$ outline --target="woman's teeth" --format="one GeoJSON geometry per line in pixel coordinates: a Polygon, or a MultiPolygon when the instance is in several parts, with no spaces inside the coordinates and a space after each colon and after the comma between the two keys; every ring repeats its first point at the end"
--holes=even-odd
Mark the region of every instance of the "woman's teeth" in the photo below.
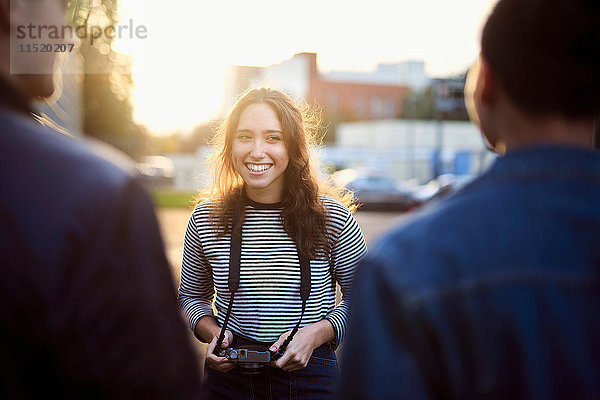
{"type": "Polygon", "coordinates": [[[255,172],[262,172],[266,170],[271,167],[271,164],[246,164],[247,167],[250,171],[255,172]]]}

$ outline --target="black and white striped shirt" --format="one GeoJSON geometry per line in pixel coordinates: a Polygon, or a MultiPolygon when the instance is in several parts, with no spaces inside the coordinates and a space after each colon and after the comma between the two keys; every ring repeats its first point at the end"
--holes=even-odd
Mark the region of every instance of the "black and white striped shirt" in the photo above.
{"type": "MultiPolygon", "coordinates": [[[[248,338],[261,342],[274,342],[285,332],[293,328],[300,318],[301,313],[300,282],[300,269],[296,245],[283,229],[280,204],[269,205],[257,203],[247,199],[243,227],[239,287],[236,293],[228,326],[233,331],[248,338]]],[[[346,207],[338,201],[328,196],[322,196],[327,212],[326,226],[328,238],[333,242],[330,259],[311,260],[311,291],[301,326],[312,324],[325,318],[330,321],[336,332],[335,346],[343,340],[348,314],[347,298],[356,265],[366,252],[366,245],[359,225],[346,207]],[[335,282],[340,284],[343,300],[335,307],[335,282]]],[[[208,220],[213,203],[206,201],[199,204],[193,212],[189,221],[185,237],[179,299],[193,332],[199,319],[204,316],[213,316],[213,298],[218,322],[222,327],[230,296],[228,288],[229,258],[231,234],[218,239],[216,227],[208,220]]]]}

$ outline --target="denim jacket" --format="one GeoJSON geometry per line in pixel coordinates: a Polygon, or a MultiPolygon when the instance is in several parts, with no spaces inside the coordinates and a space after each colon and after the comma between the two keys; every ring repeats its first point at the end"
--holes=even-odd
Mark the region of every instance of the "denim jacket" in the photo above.
{"type": "Polygon", "coordinates": [[[382,238],[358,268],[351,307],[349,334],[342,357],[342,399],[598,399],[600,393],[600,153],[582,149],[546,146],[515,151],[499,158],[486,173],[450,198],[426,211],[382,238]]]}

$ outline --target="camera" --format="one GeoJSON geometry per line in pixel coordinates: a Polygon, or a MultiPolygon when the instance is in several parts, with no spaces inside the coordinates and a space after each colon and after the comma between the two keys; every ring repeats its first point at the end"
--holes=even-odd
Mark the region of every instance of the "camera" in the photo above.
{"type": "Polygon", "coordinates": [[[247,346],[236,348],[221,349],[218,353],[219,356],[228,358],[226,359],[231,362],[238,364],[243,374],[259,374],[264,366],[271,361],[275,361],[281,357],[283,353],[279,349],[277,352],[273,352],[261,346],[257,346],[247,345],[247,346]]]}

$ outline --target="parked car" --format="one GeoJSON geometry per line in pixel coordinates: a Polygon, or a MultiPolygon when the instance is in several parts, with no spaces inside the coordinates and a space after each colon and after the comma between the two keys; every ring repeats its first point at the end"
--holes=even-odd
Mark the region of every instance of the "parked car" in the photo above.
{"type": "Polygon", "coordinates": [[[165,156],[157,155],[149,155],[143,157],[141,162],[137,164],[137,170],[147,188],[168,187],[172,186],[174,177],[174,166],[172,160],[165,156]]]}
{"type": "Polygon", "coordinates": [[[388,177],[384,176],[369,174],[350,173],[347,171],[339,171],[341,175],[351,178],[341,183],[348,189],[354,192],[357,199],[361,206],[360,210],[383,210],[406,211],[414,207],[418,204],[407,191],[403,190],[395,181],[388,177]]]}
{"type": "Polygon", "coordinates": [[[413,197],[420,205],[434,201],[438,201],[449,196],[472,181],[477,176],[472,174],[463,175],[443,174],[423,185],[418,186],[411,191],[413,197]]]}

